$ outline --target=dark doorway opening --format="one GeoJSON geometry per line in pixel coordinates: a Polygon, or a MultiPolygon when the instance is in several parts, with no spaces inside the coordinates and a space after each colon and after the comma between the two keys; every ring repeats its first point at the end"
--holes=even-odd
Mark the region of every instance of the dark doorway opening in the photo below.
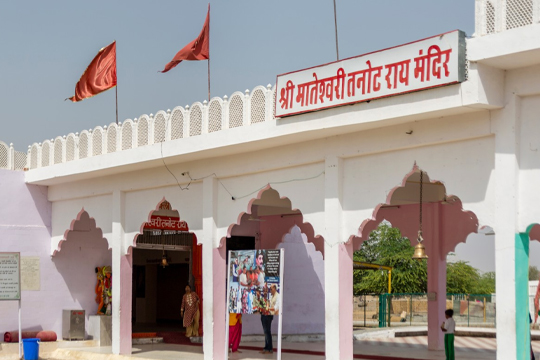
{"type": "Polygon", "coordinates": [[[255,237],[251,236],[232,236],[226,240],[226,263],[228,264],[229,251],[250,250],[255,249],[255,237]]]}
{"type": "Polygon", "coordinates": [[[182,298],[185,291],[185,286],[191,283],[191,250],[169,250],[164,252],[169,264],[165,267],[161,266],[164,250],[134,248],[133,253],[133,263],[132,320],[133,333],[141,333],[167,331],[184,331],[183,324],[180,312],[182,298]]]}

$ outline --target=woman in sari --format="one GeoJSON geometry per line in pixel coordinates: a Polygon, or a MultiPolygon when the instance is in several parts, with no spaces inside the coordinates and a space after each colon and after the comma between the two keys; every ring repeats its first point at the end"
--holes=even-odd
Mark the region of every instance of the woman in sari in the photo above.
{"type": "Polygon", "coordinates": [[[192,292],[190,287],[188,284],[185,289],[186,292],[183,297],[181,307],[181,315],[183,318],[183,325],[186,329],[186,337],[198,336],[199,330],[199,321],[200,317],[199,306],[199,299],[198,295],[194,292],[192,292]]]}
{"type": "Polygon", "coordinates": [[[229,316],[229,351],[234,353],[235,352],[242,353],[238,350],[241,339],[242,331],[242,314],[230,313],[229,316]]]}

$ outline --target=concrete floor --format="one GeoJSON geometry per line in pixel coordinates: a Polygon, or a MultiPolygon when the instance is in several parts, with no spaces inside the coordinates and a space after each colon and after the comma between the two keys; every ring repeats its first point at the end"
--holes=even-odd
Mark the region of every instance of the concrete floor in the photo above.
{"type": "MultiPolygon", "coordinates": [[[[162,344],[153,345],[141,345],[133,348],[133,353],[131,357],[125,356],[111,355],[111,347],[60,348],[49,354],[43,354],[43,359],[52,360],[117,360],[170,359],[203,360],[202,346],[162,344]]],[[[386,359],[391,360],[406,359],[445,360],[444,351],[427,351],[427,338],[423,336],[411,337],[364,340],[354,342],[355,359],[386,359]]],[[[456,358],[463,360],[494,360],[496,356],[496,340],[492,338],[456,337],[456,358]]],[[[309,354],[297,354],[284,351],[282,355],[282,360],[311,359],[324,359],[324,342],[315,342],[313,343],[283,343],[283,350],[291,350],[312,352],[309,354]],[[312,354],[319,351],[320,355],[312,354]]],[[[242,353],[229,354],[229,359],[233,360],[270,359],[276,359],[278,354],[268,355],[262,355],[251,347],[262,348],[264,343],[252,342],[240,344],[242,353]]],[[[536,352],[540,354],[540,342],[536,341],[532,344],[536,352]]]]}

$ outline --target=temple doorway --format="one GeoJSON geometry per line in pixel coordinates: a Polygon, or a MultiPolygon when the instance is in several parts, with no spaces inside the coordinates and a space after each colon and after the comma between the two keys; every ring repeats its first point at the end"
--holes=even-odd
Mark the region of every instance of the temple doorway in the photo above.
{"type": "Polygon", "coordinates": [[[163,333],[181,333],[185,331],[180,309],[187,284],[200,296],[202,304],[202,274],[200,270],[201,252],[196,240],[196,236],[190,232],[186,222],[180,220],[178,211],[172,209],[169,202],[164,199],[150,215],[148,221],[143,224],[141,232],[136,239],[133,252],[132,293],[132,327],[133,337],[164,337],[163,333]]]}

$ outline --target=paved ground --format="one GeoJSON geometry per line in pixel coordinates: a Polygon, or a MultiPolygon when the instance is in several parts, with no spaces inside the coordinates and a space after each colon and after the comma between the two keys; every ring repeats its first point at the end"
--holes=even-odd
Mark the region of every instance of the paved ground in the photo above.
{"type": "MultiPolygon", "coordinates": [[[[445,360],[444,351],[427,351],[427,336],[417,336],[355,341],[354,346],[355,359],[374,360],[397,360],[401,359],[418,360],[445,360]]],[[[147,359],[159,359],[170,360],[174,359],[203,360],[202,346],[159,344],[154,345],[142,345],[134,347],[132,359],[136,360],[147,359]]],[[[494,360],[496,356],[496,342],[495,338],[456,337],[456,358],[463,360],[494,360]]],[[[126,360],[130,357],[110,355],[111,347],[100,348],[94,347],[67,349],[59,349],[52,354],[44,357],[44,359],[55,360],[126,360]]],[[[324,359],[324,342],[316,342],[314,343],[283,343],[282,360],[313,359],[324,359]]],[[[277,355],[262,355],[257,351],[263,347],[263,343],[250,342],[241,344],[241,354],[230,354],[229,359],[233,360],[270,359],[275,359],[277,355]]],[[[533,341],[533,347],[536,353],[540,353],[540,341],[533,341]]]]}
{"type": "MultiPolygon", "coordinates": [[[[426,327],[411,327],[407,329],[369,329],[355,330],[354,359],[375,360],[445,360],[444,351],[428,351],[425,333],[426,327]],[[413,336],[400,337],[406,333],[413,336]]],[[[40,347],[41,359],[54,360],[128,360],[157,359],[170,360],[175,359],[198,360],[203,360],[202,346],[198,344],[186,345],[161,344],[147,345],[134,345],[132,357],[111,354],[111,347],[96,347],[94,341],[70,342],[42,343],[40,347]]],[[[457,328],[469,336],[456,336],[456,357],[461,360],[494,360],[496,356],[496,340],[493,336],[496,329],[457,328]]],[[[312,342],[295,342],[294,337],[290,335],[283,343],[282,360],[307,359],[324,360],[324,340],[312,342]]],[[[264,345],[259,340],[263,337],[245,336],[241,346],[242,354],[230,354],[229,359],[233,360],[268,359],[275,359],[277,354],[263,355],[258,352],[264,345]]],[[[17,360],[17,344],[10,344],[0,343],[0,360],[17,360]]],[[[536,354],[540,354],[540,341],[533,341],[533,348],[536,354]]],[[[533,337],[540,339],[540,331],[533,331],[533,337]]]]}

